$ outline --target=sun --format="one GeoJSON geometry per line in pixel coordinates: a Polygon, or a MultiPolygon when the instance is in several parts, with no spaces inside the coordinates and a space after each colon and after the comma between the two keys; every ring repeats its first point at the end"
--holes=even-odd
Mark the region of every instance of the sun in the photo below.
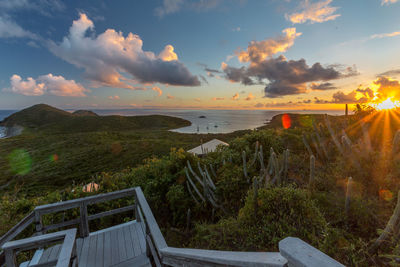
{"type": "Polygon", "coordinates": [[[394,109],[400,107],[400,102],[396,100],[394,102],[391,98],[387,98],[387,99],[379,103],[375,103],[369,104],[377,110],[385,110],[394,109]]]}

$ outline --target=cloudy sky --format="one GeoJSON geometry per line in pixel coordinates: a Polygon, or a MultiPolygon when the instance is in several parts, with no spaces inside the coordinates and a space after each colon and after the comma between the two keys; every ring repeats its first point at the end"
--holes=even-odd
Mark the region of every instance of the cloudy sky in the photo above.
{"type": "Polygon", "coordinates": [[[400,100],[400,52],[400,1],[396,0],[247,0],[154,0],[148,1],[112,0],[0,0],[0,109],[17,109],[44,102],[62,108],[177,108],[198,109],[341,109],[344,103],[360,103],[387,99],[400,100]]]}

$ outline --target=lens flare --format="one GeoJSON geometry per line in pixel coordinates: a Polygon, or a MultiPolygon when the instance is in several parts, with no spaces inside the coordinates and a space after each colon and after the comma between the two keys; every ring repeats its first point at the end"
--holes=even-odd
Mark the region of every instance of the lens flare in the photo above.
{"type": "Polygon", "coordinates": [[[283,114],[282,119],[282,124],[283,128],[287,129],[291,127],[291,119],[289,115],[287,114],[283,114]]]}
{"type": "Polygon", "coordinates": [[[379,103],[371,103],[370,105],[373,107],[377,110],[385,110],[394,109],[400,107],[400,101],[396,100],[394,102],[391,98],[387,98],[387,99],[379,103]]]}
{"type": "Polygon", "coordinates": [[[30,172],[32,165],[32,160],[28,152],[22,149],[16,149],[10,153],[8,157],[10,168],[12,173],[20,175],[24,175],[30,172]]]}
{"type": "Polygon", "coordinates": [[[58,154],[54,154],[50,156],[50,161],[52,162],[56,162],[60,159],[59,158],[58,154]]]}

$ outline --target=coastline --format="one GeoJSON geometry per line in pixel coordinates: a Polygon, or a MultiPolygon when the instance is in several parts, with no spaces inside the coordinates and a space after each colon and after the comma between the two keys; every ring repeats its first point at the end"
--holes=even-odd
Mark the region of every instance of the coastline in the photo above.
{"type": "Polygon", "coordinates": [[[2,137],[0,134],[0,139],[3,139],[12,137],[17,136],[21,134],[24,128],[23,127],[18,125],[15,125],[10,127],[4,126],[3,125],[4,131],[3,129],[3,133],[2,137]]]}

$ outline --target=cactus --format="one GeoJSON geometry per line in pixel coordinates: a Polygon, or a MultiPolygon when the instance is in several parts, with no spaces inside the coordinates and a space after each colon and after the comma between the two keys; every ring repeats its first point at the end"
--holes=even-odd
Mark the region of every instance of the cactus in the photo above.
{"type": "Polygon", "coordinates": [[[188,168],[191,173],[199,183],[203,186],[202,182],[199,176],[194,172],[192,168],[189,159],[187,162],[188,168]]]}
{"type": "Polygon", "coordinates": [[[310,173],[309,182],[309,186],[312,186],[313,182],[314,184],[315,176],[315,157],[312,155],[311,154],[310,161],[310,173]]]}
{"type": "Polygon", "coordinates": [[[400,221],[400,190],[398,193],[397,203],[394,211],[385,228],[382,232],[381,234],[373,244],[369,250],[373,254],[384,242],[388,240],[391,234],[398,231],[398,229],[400,221]]]}
{"type": "Polygon", "coordinates": [[[338,150],[343,154],[343,149],[340,143],[336,137],[336,136],[332,128],[327,114],[325,114],[324,119],[325,119],[325,123],[329,132],[334,143],[338,150]]]}
{"type": "Polygon", "coordinates": [[[303,142],[307,150],[310,155],[313,155],[313,153],[310,146],[309,145],[306,138],[306,134],[305,136],[304,132],[302,136],[303,142]]]}
{"type": "MultiPolygon", "coordinates": [[[[190,185],[192,186],[194,190],[203,202],[205,202],[205,198],[203,196],[197,188],[193,181],[192,181],[188,172],[186,168],[185,167],[185,172],[188,180],[186,181],[189,181],[190,185]]],[[[189,192],[194,196],[190,189],[190,187],[187,188],[189,188],[189,192]]]]}
{"type": "Polygon", "coordinates": [[[255,151],[253,159],[250,163],[249,166],[250,167],[254,165],[258,157],[259,143],[259,141],[256,141],[255,147],[255,151]]]}
{"type": "Polygon", "coordinates": [[[255,216],[257,216],[258,204],[258,188],[259,190],[258,185],[259,187],[258,183],[258,179],[259,178],[255,177],[253,179],[253,190],[254,196],[253,194],[254,199],[253,197],[254,210],[255,216]]]}
{"type": "Polygon", "coordinates": [[[187,212],[186,228],[187,231],[189,231],[191,223],[191,212],[190,207],[187,212]]]}
{"type": "Polygon", "coordinates": [[[321,148],[323,156],[327,159],[329,158],[328,155],[328,153],[325,147],[324,142],[323,142],[320,134],[320,130],[319,129],[315,123],[314,119],[312,122],[314,130],[317,140],[317,145],[321,148]]]}
{"type": "Polygon", "coordinates": [[[246,153],[244,150],[242,153],[243,169],[244,176],[247,180],[248,183],[249,181],[247,167],[246,157],[246,153]]]}
{"type": "Polygon", "coordinates": [[[345,212],[347,218],[349,210],[350,204],[350,203],[352,192],[352,177],[349,177],[347,183],[346,193],[345,206],[345,212]]]}
{"type": "Polygon", "coordinates": [[[210,162],[209,166],[212,174],[215,179],[217,177],[216,173],[212,164],[210,162]]]}
{"type": "MultiPolygon", "coordinates": [[[[365,123],[361,121],[361,127],[363,132],[364,146],[362,147],[366,148],[367,152],[370,152],[372,148],[371,143],[371,142],[368,130],[365,125],[365,123]]],[[[393,147],[392,148],[393,150],[393,147]]]]}

